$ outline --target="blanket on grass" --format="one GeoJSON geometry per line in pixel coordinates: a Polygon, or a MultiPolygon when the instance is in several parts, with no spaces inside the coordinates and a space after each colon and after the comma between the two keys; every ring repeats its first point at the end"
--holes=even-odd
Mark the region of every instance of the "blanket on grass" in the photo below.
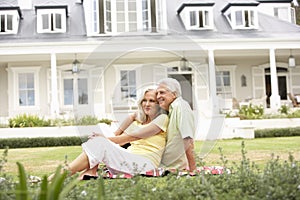
{"type": "MultiPolygon", "coordinates": [[[[197,167],[197,168],[194,172],[190,172],[186,170],[171,169],[157,168],[158,169],[148,171],[142,174],[137,174],[140,175],[148,177],[161,177],[171,174],[179,176],[196,176],[201,174],[205,174],[220,175],[224,173],[230,173],[229,169],[219,166],[205,166],[201,167],[197,167]]],[[[113,179],[118,178],[132,178],[134,175],[123,173],[116,175],[111,173],[107,170],[106,170],[102,177],[105,178],[113,179]]]]}

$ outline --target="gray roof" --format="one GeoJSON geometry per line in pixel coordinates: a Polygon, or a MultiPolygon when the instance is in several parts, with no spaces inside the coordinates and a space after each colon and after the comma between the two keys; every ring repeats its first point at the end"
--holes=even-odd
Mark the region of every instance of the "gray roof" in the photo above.
{"type": "MultiPolygon", "coordinates": [[[[289,38],[294,36],[300,38],[300,26],[279,19],[262,13],[258,13],[259,27],[258,29],[235,30],[231,28],[230,24],[222,13],[222,9],[224,9],[229,3],[235,2],[232,0],[214,0],[215,3],[213,7],[214,13],[214,22],[215,30],[196,30],[190,31],[186,30],[181,20],[179,15],[175,15],[179,5],[168,3],[168,24],[169,28],[177,32],[181,32],[194,38],[204,39],[237,38],[262,38],[283,37],[289,38]]],[[[240,3],[244,3],[246,4],[256,2],[253,0],[234,0],[240,3]]],[[[271,0],[274,2],[279,2],[283,0],[271,0]]],[[[290,2],[293,0],[287,0],[290,2]]]]}
{"type": "MultiPolygon", "coordinates": [[[[20,21],[19,33],[15,35],[0,35],[0,43],[19,42],[58,42],[94,40],[104,40],[108,38],[100,37],[92,37],[88,38],[86,35],[86,31],[83,5],[72,0],[33,0],[33,9],[29,10],[21,10],[23,18],[20,21]],[[48,33],[39,34],[36,30],[36,15],[35,6],[54,6],[57,5],[66,5],[68,10],[67,25],[67,33],[48,33]]],[[[205,39],[247,38],[270,38],[274,37],[287,38],[296,37],[300,39],[300,26],[283,21],[271,16],[259,13],[259,29],[243,30],[233,30],[224,16],[221,11],[229,5],[236,2],[248,4],[259,3],[263,3],[268,0],[207,0],[203,1],[197,0],[186,0],[186,5],[204,3],[213,5],[214,15],[214,22],[215,28],[212,30],[201,30],[187,31],[184,27],[179,15],[177,12],[184,3],[182,0],[167,1],[167,10],[168,28],[172,31],[183,33],[194,38],[205,39]]],[[[17,0],[4,0],[0,2],[0,7],[11,6],[16,6],[17,0]]],[[[290,2],[293,0],[272,0],[272,2],[290,2]]],[[[136,36],[127,36],[131,38],[136,36]]],[[[157,36],[149,36],[153,38],[157,36]]]]}

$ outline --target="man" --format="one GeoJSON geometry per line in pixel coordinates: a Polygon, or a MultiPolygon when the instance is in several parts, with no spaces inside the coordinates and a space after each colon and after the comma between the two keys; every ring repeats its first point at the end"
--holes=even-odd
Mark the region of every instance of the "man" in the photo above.
{"type": "Polygon", "coordinates": [[[163,155],[161,163],[161,166],[169,168],[183,169],[185,168],[192,172],[196,169],[194,150],[194,141],[193,141],[195,130],[194,122],[194,118],[192,110],[188,103],[181,96],[181,88],[180,84],[176,79],[170,78],[166,78],[158,81],[157,95],[157,99],[161,108],[162,108],[169,112],[169,123],[167,131],[167,142],[164,154],[163,155]]]}

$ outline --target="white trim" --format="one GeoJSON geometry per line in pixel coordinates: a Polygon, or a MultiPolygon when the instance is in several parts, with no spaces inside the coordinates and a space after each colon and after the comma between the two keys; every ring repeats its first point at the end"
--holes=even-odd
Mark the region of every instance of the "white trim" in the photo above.
{"type": "Polygon", "coordinates": [[[186,30],[199,30],[212,29],[214,28],[213,9],[212,7],[204,7],[200,6],[202,7],[185,7],[183,11],[180,14],[181,17],[185,26],[186,30]],[[199,27],[199,13],[201,10],[204,14],[207,10],[208,14],[208,23],[206,26],[205,21],[205,15],[203,15],[203,27],[199,27]],[[195,25],[191,25],[190,16],[191,18],[191,12],[196,12],[196,16],[195,19],[196,24],[195,25]]]}
{"type": "Polygon", "coordinates": [[[224,13],[225,16],[232,28],[233,29],[258,29],[258,12],[256,6],[255,8],[250,6],[247,6],[243,7],[231,7],[228,11],[224,13]],[[249,14],[253,13],[253,25],[249,24],[250,25],[246,27],[245,20],[245,12],[248,12],[248,19],[251,19],[251,17],[249,14]],[[237,12],[241,12],[242,16],[242,23],[241,25],[237,25],[236,16],[237,12]],[[230,17],[229,19],[229,15],[231,15],[230,17]]]}
{"type": "MultiPolygon", "coordinates": [[[[18,33],[19,21],[19,15],[17,10],[7,10],[5,11],[1,10],[0,13],[0,15],[4,15],[5,17],[5,32],[0,32],[0,35],[9,34],[16,34],[18,33]],[[8,15],[12,15],[12,30],[8,30],[7,27],[7,17],[8,15]]],[[[0,27],[1,25],[1,19],[0,21],[0,27]]]]}
{"type": "Polygon", "coordinates": [[[12,67],[8,68],[12,71],[13,79],[13,99],[12,97],[13,103],[13,108],[14,112],[16,109],[17,111],[22,113],[23,112],[37,111],[40,110],[40,100],[39,95],[40,97],[40,93],[39,84],[40,86],[39,77],[40,77],[39,74],[41,67],[37,66],[35,67],[12,67]],[[33,73],[34,75],[34,81],[35,101],[35,105],[33,106],[20,106],[19,103],[19,89],[18,82],[19,84],[18,74],[20,74],[21,73],[33,73]]]}
{"type": "Polygon", "coordinates": [[[232,97],[229,99],[231,99],[236,96],[236,84],[235,71],[237,67],[236,65],[220,65],[216,66],[216,72],[221,71],[229,71],[230,73],[230,81],[231,93],[232,97]]]}
{"type": "Polygon", "coordinates": [[[37,33],[62,33],[66,32],[66,10],[64,9],[37,9],[37,33]],[[43,21],[42,16],[44,15],[48,15],[48,23],[49,27],[47,29],[43,29],[43,21]],[[58,14],[61,16],[61,20],[60,22],[61,24],[61,28],[57,28],[56,25],[56,14],[58,14]],[[51,30],[51,17],[53,14],[53,30],[51,30]]]}

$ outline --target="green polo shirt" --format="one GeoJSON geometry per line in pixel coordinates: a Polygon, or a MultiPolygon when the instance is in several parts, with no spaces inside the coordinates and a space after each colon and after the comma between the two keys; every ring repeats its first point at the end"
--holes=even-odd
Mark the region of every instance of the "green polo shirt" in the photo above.
{"type": "Polygon", "coordinates": [[[169,123],[167,131],[167,142],[165,151],[162,156],[161,167],[173,168],[182,169],[187,167],[188,165],[183,142],[183,139],[188,137],[193,138],[195,133],[194,117],[193,112],[190,106],[187,101],[186,101],[181,97],[177,97],[171,104],[169,108],[169,123]]]}

